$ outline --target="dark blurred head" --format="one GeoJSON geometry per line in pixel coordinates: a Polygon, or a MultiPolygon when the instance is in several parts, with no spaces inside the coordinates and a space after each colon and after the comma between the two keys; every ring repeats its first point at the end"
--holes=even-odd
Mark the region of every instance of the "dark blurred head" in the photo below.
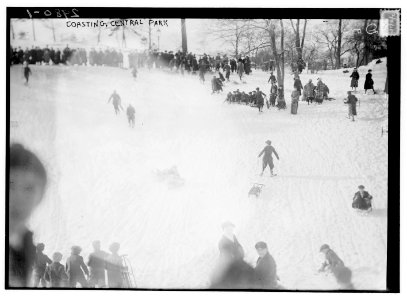
{"type": "Polygon", "coordinates": [[[75,255],[79,255],[81,253],[82,249],[80,246],[72,246],[71,249],[71,253],[75,255]]]}
{"type": "Polygon", "coordinates": [[[262,241],[255,243],[255,247],[259,256],[262,257],[264,257],[268,252],[268,248],[266,243],[262,241]]]}
{"type": "Polygon", "coordinates": [[[54,262],[60,262],[62,259],[63,255],[59,252],[55,252],[52,257],[54,262]]]}
{"type": "Polygon", "coordinates": [[[41,201],[43,197],[47,180],[46,170],[41,162],[35,154],[25,149],[21,144],[14,144],[10,146],[9,193],[9,220],[10,232],[14,231],[18,228],[25,225],[26,222],[34,210],[41,201]]]}
{"type": "Polygon", "coordinates": [[[43,252],[45,248],[45,245],[42,243],[38,243],[36,247],[37,251],[39,252],[43,252]]]}

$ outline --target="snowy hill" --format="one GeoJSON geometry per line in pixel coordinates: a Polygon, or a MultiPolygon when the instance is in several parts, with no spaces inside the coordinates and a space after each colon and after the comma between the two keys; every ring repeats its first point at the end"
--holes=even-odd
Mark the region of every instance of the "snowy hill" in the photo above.
{"type": "MultiPolygon", "coordinates": [[[[85,259],[91,251],[91,241],[100,239],[105,250],[111,242],[121,242],[121,253],[129,254],[139,288],[207,288],[210,274],[218,256],[217,243],[221,235],[220,224],[227,219],[236,224],[236,234],[246,253],[245,259],[252,264],[257,260],[254,244],[260,240],[266,241],[277,264],[282,284],[289,289],[333,289],[338,288],[333,278],[315,274],[321,262],[319,247],[324,243],[328,243],[352,270],[356,289],[386,289],[387,179],[388,135],[381,136],[382,123],[387,119],[385,95],[356,94],[361,103],[356,122],[347,120],[347,107],[343,102],[350,84],[350,73],[343,74],[342,70],[300,75],[304,85],[311,77],[315,83],[319,76],[329,86],[333,100],[320,105],[300,103],[297,116],[288,111],[267,110],[262,114],[247,106],[223,103],[227,92],[238,88],[248,92],[258,87],[268,94],[267,73],[256,71],[239,84],[228,83],[222,95],[211,95],[209,77],[203,86],[196,76],[183,76],[155,70],[140,70],[136,82],[127,70],[105,67],[70,67],[32,66],[33,76],[28,88],[23,85],[20,67],[11,67],[11,120],[19,123],[11,129],[11,140],[20,142],[36,152],[45,163],[49,174],[50,182],[46,197],[30,222],[37,242],[45,242],[45,254],[62,251],[65,261],[73,244],[81,245],[85,259]],[[275,162],[277,178],[259,178],[260,160],[256,157],[270,138],[281,159],[275,162]],[[374,210],[371,215],[363,217],[351,210],[352,197],[361,183],[373,195],[374,210]],[[107,101],[114,88],[120,95],[125,107],[131,102],[136,110],[136,129],[129,129],[124,112],[116,116],[107,101]],[[185,183],[182,187],[172,188],[156,179],[155,171],[176,166],[185,183]],[[266,186],[258,199],[246,196],[252,184],[261,180],[266,186]]],[[[385,62],[373,66],[373,78],[377,89],[384,90],[385,62]]],[[[286,74],[286,99],[293,83],[292,77],[286,74]]],[[[365,69],[359,68],[361,79],[358,85],[363,87],[365,69]]],[[[233,74],[231,80],[239,80],[233,74]]]]}

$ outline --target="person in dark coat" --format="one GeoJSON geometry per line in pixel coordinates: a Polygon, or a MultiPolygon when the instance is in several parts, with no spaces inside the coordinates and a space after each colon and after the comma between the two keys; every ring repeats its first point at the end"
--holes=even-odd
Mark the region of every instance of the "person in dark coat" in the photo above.
{"type": "Polygon", "coordinates": [[[82,249],[78,246],[73,246],[71,249],[71,256],[67,258],[66,265],[66,273],[68,274],[69,282],[69,287],[75,288],[78,282],[82,288],[89,286],[85,277],[84,272],[89,277],[89,270],[84,262],[83,258],[80,254],[82,249]]]}
{"type": "Polygon", "coordinates": [[[100,241],[94,241],[92,244],[94,250],[89,256],[87,264],[89,266],[90,274],[89,283],[89,287],[95,287],[102,288],[106,286],[105,277],[105,267],[106,259],[109,254],[101,249],[101,245],[100,241]]]}
{"type": "Polygon", "coordinates": [[[278,287],[277,279],[278,280],[276,263],[274,259],[270,254],[268,250],[267,244],[264,242],[258,242],[255,246],[258,253],[259,257],[256,263],[255,272],[255,277],[256,287],[260,289],[274,289],[278,287]]]}
{"type": "Polygon", "coordinates": [[[275,82],[272,82],[271,88],[270,91],[270,104],[272,107],[276,107],[275,106],[278,90],[278,88],[275,82]]]}
{"type": "Polygon", "coordinates": [[[266,96],[266,94],[259,90],[258,86],[256,89],[256,104],[259,110],[259,112],[262,112],[262,110],[264,106],[264,100],[263,96],[267,97],[266,96]]]}
{"type": "Polygon", "coordinates": [[[220,240],[218,245],[220,253],[220,259],[225,261],[238,260],[243,260],[244,254],[243,248],[235,236],[234,231],[235,225],[230,222],[224,222],[222,225],[223,234],[220,240]]]}
{"type": "Polygon", "coordinates": [[[300,98],[300,94],[298,90],[293,90],[293,91],[291,95],[291,114],[297,114],[299,98],[300,98]]]}
{"type": "Polygon", "coordinates": [[[352,78],[351,81],[351,85],[350,85],[353,90],[354,88],[355,92],[357,87],[358,87],[358,81],[360,77],[358,72],[357,68],[354,68],[354,69],[351,75],[349,76],[352,78]]]}
{"type": "Polygon", "coordinates": [[[108,287],[111,288],[121,288],[123,287],[123,283],[122,272],[124,269],[122,259],[123,258],[118,255],[118,252],[120,248],[120,244],[118,243],[114,243],[110,245],[109,250],[112,253],[106,257],[106,266],[108,282],[108,287]]]}
{"type": "Polygon", "coordinates": [[[23,73],[25,80],[26,80],[24,84],[27,85],[29,81],[29,78],[32,73],[31,70],[28,65],[28,62],[24,62],[23,69],[23,73]]]}
{"type": "Polygon", "coordinates": [[[284,91],[282,86],[280,86],[278,87],[277,96],[277,106],[280,111],[280,109],[284,109],[286,108],[286,104],[284,96],[284,91]]]}
{"type": "Polygon", "coordinates": [[[303,100],[307,101],[308,104],[308,106],[311,101],[311,104],[314,98],[314,93],[315,87],[313,83],[312,84],[312,79],[309,79],[309,81],[304,87],[304,89],[303,100]]]}
{"type": "Polygon", "coordinates": [[[275,75],[274,76],[273,71],[271,71],[270,76],[268,80],[268,84],[270,81],[271,83],[272,84],[277,82],[275,75]]]}
{"type": "Polygon", "coordinates": [[[373,70],[369,69],[367,74],[366,75],[365,84],[364,82],[365,95],[367,91],[367,90],[372,89],[375,95],[376,93],[374,89],[374,82],[372,78],[372,71],[373,70]]]}
{"type": "Polygon", "coordinates": [[[321,267],[318,271],[321,272],[329,272],[333,274],[335,278],[341,289],[354,289],[352,282],[351,283],[352,277],[352,271],[347,267],[346,267],[344,263],[334,251],[326,244],[325,244],[320,247],[320,252],[324,253],[325,259],[321,267]]]}
{"type": "Polygon", "coordinates": [[[353,198],[352,208],[363,210],[367,210],[371,209],[372,205],[371,206],[371,201],[373,198],[368,192],[364,190],[366,188],[362,185],[361,185],[357,188],[359,189],[358,192],[356,192],[353,198]]]}
{"type": "Polygon", "coordinates": [[[262,171],[260,175],[261,176],[262,176],[267,166],[269,166],[271,174],[272,177],[273,175],[273,169],[274,167],[272,154],[274,153],[274,154],[279,161],[279,157],[274,147],[272,146],[271,145],[271,141],[269,140],[266,141],[267,146],[259,153],[258,157],[261,157],[263,154],[263,162],[262,171]]]}
{"type": "Polygon", "coordinates": [[[60,263],[62,259],[63,255],[59,252],[55,252],[53,255],[53,260],[51,264],[46,267],[44,278],[49,282],[49,286],[52,288],[61,288],[66,287],[68,278],[67,274],[66,274],[64,266],[60,263]]]}
{"type": "Polygon", "coordinates": [[[116,91],[115,89],[110,97],[109,96],[108,103],[112,100],[114,101],[112,101],[114,108],[116,116],[120,111],[120,109],[123,110],[123,107],[121,105],[121,100],[120,96],[116,93],[116,91]]]}
{"type": "Polygon", "coordinates": [[[330,249],[329,245],[325,244],[320,247],[320,252],[324,254],[325,256],[325,260],[318,272],[333,271],[334,268],[344,266],[343,262],[335,252],[331,249],[330,249]]]}
{"type": "Polygon", "coordinates": [[[135,122],[135,108],[130,104],[129,104],[126,111],[127,116],[129,125],[132,128],[134,128],[135,122]]]}
{"type": "Polygon", "coordinates": [[[46,255],[43,252],[46,246],[42,243],[38,243],[36,249],[36,254],[34,264],[34,270],[33,274],[34,280],[34,286],[35,288],[39,287],[40,283],[42,287],[46,287],[46,282],[44,278],[45,271],[47,266],[48,265],[52,263],[51,259],[46,255]]]}
{"type": "Polygon", "coordinates": [[[6,287],[28,287],[35,258],[36,248],[33,243],[33,233],[27,229],[27,223],[29,218],[34,211],[36,207],[40,204],[44,194],[47,182],[47,175],[44,166],[35,154],[26,149],[20,144],[13,144],[10,146],[9,159],[9,195],[8,202],[9,206],[8,237],[9,246],[8,253],[8,282],[6,282],[6,287]]]}
{"type": "Polygon", "coordinates": [[[347,105],[348,103],[348,117],[351,118],[352,121],[354,121],[354,116],[358,115],[357,114],[356,108],[356,104],[358,100],[356,97],[357,96],[352,95],[352,92],[350,91],[348,91],[348,96],[345,102],[347,105]]]}
{"type": "Polygon", "coordinates": [[[239,79],[242,80],[242,78],[244,71],[244,67],[243,62],[240,58],[237,66],[237,72],[239,76],[239,79]]]}
{"type": "Polygon", "coordinates": [[[299,92],[299,96],[301,96],[301,91],[303,88],[302,82],[301,81],[298,75],[296,75],[294,79],[294,88],[299,92]]]}
{"type": "Polygon", "coordinates": [[[225,67],[223,68],[226,73],[225,74],[226,80],[229,81],[230,81],[229,79],[231,71],[231,69],[230,65],[226,62],[227,63],[223,66],[225,67]]]}
{"type": "Polygon", "coordinates": [[[60,65],[61,59],[61,52],[58,48],[55,52],[54,58],[53,60],[54,64],[58,65],[59,63],[60,65]]]}

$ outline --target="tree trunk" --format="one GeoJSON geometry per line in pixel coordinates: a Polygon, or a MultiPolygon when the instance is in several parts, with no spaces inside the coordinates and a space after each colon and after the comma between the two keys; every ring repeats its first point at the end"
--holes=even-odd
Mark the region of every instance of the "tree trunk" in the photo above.
{"type": "Polygon", "coordinates": [[[281,66],[282,80],[282,84],[284,90],[284,84],[285,72],[285,68],[284,63],[285,65],[284,52],[284,28],[282,19],[280,19],[281,33],[281,49],[282,57],[281,55],[282,61],[281,66]]]}
{"type": "Polygon", "coordinates": [[[276,66],[277,76],[277,81],[279,86],[283,86],[283,81],[280,66],[280,62],[278,56],[276,45],[275,34],[275,28],[273,24],[269,20],[268,30],[270,38],[270,42],[273,56],[274,56],[276,66]]]}
{"type": "Polygon", "coordinates": [[[338,30],[338,42],[336,52],[336,69],[339,69],[340,67],[341,50],[342,38],[342,19],[339,19],[338,30]]]}
{"type": "Polygon", "coordinates": [[[35,31],[34,20],[35,19],[31,19],[32,23],[32,27],[33,37],[33,41],[36,41],[35,31]]]}
{"type": "Polygon", "coordinates": [[[125,31],[125,26],[122,26],[122,47],[127,48],[126,40],[125,31]]]}
{"type": "Polygon", "coordinates": [[[301,44],[301,49],[300,47],[301,53],[301,57],[302,59],[303,50],[305,39],[306,33],[307,19],[305,19],[305,21],[303,29],[303,34],[301,44]]]}
{"type": "Polygon", "coordinates": [[[149,38],[149,49],[151,52],[151,25],[149,21],[149,32],[148,30],[149,38]]]}
{"type": "Polygon", "coordinates": [[[184,53],[187,53],[187,41],[186,26],[185,19],[181,19],[181,24],[182,40],[182,49],[184,53]]]}
{"type": "Polygon", "coordinates": [[[55,44],[56,41],[55,32],[55,28],[52,18],[51,21],[51,27],[53,35],[53,40],[55,44]]]}
{"type": "Polygon", "coordinates": [[[10,27],[12,35],[12,39],[15,40],[15,35],[13,25],[11,19],[10,21],[10,27]]]}

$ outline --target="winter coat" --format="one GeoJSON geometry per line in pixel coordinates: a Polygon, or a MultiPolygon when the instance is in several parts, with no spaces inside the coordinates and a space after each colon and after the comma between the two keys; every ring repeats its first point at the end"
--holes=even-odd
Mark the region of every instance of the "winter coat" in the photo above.
{"type": "Polygon", "coordinates": [[[35,257],[34,266],[34,273],[36,276],[41,277],[44,275],[47,264],[51,264],[52,262],[52,260],[46,255],[40,252],[37,252],[35,257]]]}
{"type": "Polygon", "coordinates": [[[353,71],[353,72],[350,77],[352,78],[351,81],[351,85],[352,89],[354,87],[358,87],[358,83],[359,77],[360,77],[358,72],[357,71],[353,71]]]}
{"type": "Polygon", "coordinates": [[[304,87],[304,97],[305,99],[309,97],[313,98],[314,97],[314,93],[315,85],[311,82],[307,83],[304,87]]]}
{"type": "Polygon", "coordinates": [[[243,248],[236,238],[236,236],[233,236],[233,241],[226,237],[227,236],[222,236],[221,240],[220,240],[218,245],[220,253],[220,256],[221,260],[231,261],[236,260],[243,260],[244,255],[244,251],[243,248]]]}
{"type": "Polygon", "coordinates": [[[279,159],[279,157],[274,147],[270,145],[267,145],[260,153],[258,156],[259,157],[264,154],[263,159],[263,161],[268,161],[273,160],[272,156],[273,152],[275,156],[279,159]]]}
{"type": "Polygon", "coordinates": [[[49,282],[51,287],[55,288],[56,287],[64,287],[65,285],[65,281],[67,281],[68,277],[62,264],[58,262],[53,262],[49,265],[48,265],[45,271],[45,280],[49,282]]]}
{"type": "Polygon", "coordinates": [[[23,236],[23,244],[21,249],[15,249],[9,245],[9,280],[6,286],[13,287],[29,287],[30,276],[35,258],[36,249],[33,243],[33,233],[27,230],[23,236]]]}
{"type": "Polygon", "coordinates": [[[121,288],[123,285],[123,281],[122,276],[123,266],[122,259],[119,255],[115,254],[110,254],[106,259],[106,268],[107,272],[108,284],[109,288],[121,288]]]}
{"type": "Polygon", "coordinates": [[[371,201],[373,197],[366,191],[363,191],[362,195],[359,191],[357,192],[356,192],[353,198],[352,208],[353,207],[354,208],[365,210],[370,208],[371,206],[371,201]]]}
{"type": "Polygon", "coordinates": [[[364,88],[365,90],[372,89],[373,89],[374,82],[372,78],[372,74],[371,73],[367,73],[369,74],[366,74],[366,80],[365,78],[364,88]]]}
{"type": "Polygon", "coordinates": [[[334,251],[330,249],[329,248],[327,252],[325,255],[325,259],[326,259],[322,266],[323,271],[324,270],[327,268],[331,271],[338,267],[344,267],[344,263],[334,251]]]}
{"type": "Polygon", "coordinates": [[[255,277],[256,287],[260,289],[272,289],[277,287],[277,268],[276,263],[272,256],[268,252],[263,258],[259,257],[256,264],[255,271],[255,277]]]}
{"type": "Polygon", "coordinates": [[[81,280],[85,280],[84,273],[89,276],[89,272],[87,267],[85,264],[82,256],[75,254],[73,254],[67,259],[66,264],[66,271],[70,280],[70,281],[81,280]]]}
{"type": "Polygon", "coordinates": [[[294,83],[294,87],[299,93],[301,96],[301,89],[303,89],[303,86],[300,79],[298,78],[296,79],[295,79],[294,83]]]}
{"type": "Polygon", "coordinates": [[[349,105],[349,115],[357,115],[356,106],[356,104],[358,100],[354,95],[349,95],[346,102],[345,103],[349,105]]]}

